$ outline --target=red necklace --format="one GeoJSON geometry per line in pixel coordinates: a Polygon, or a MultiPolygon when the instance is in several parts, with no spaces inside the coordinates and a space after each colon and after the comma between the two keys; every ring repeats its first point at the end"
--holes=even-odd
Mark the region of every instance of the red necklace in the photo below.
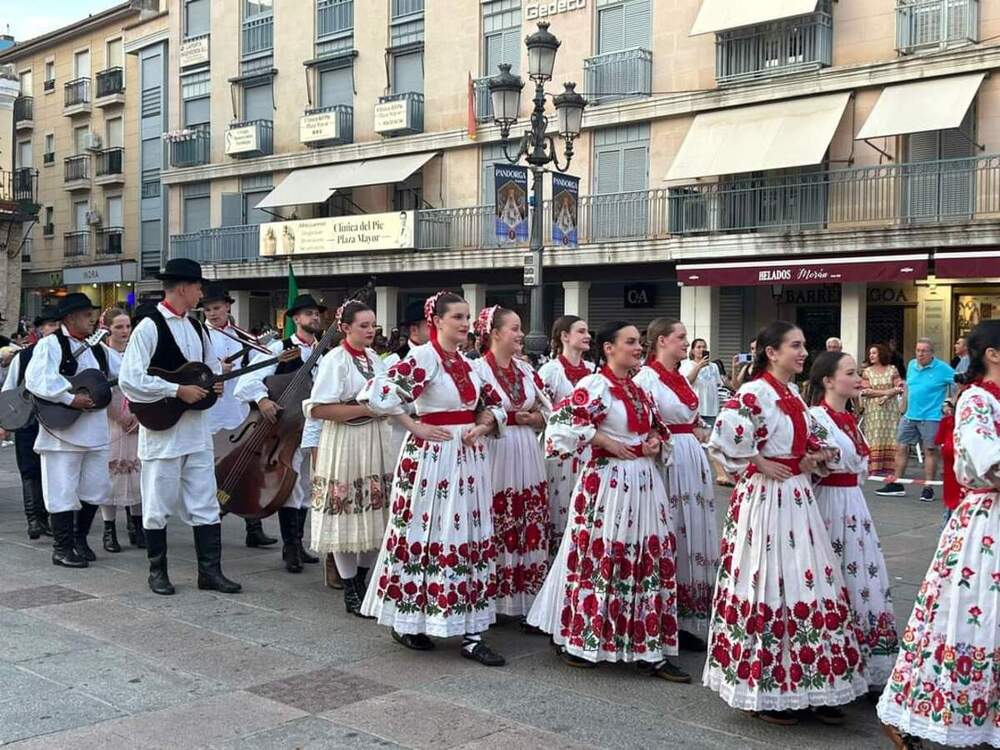
{"type": "Polygon", "coordinates": [[[824,409],[829,415],[834,423],[851,439],[859,456],[863,457],[870,455],[870,449],[866,441],[860,432],[855,418],[850,412],[844,411],[835,411],[824,399],[821,404],[824,409]]]}
{"type": "Polygon", "coordinates": [[[558,360],[571,384],[575,386],[581,379],[591,374],[592,370],[585,361],[581,360],[580,365],[573,365],[564,355],[560,354],[558,360]]]}
{"type": "Polygon", "coordinates": [[[475,385],[471,378],[471,367],[461,354],[457,352],[448,352],[443,349],[436,337],[432,337],[431,342],[442,363],[444,370],[452,380],[456,387],[463,405],[468,406],[474,405],[477,400],[477,394],[475,385]]]}
{"type": "Polygon", "coordinates": [[[760,378],[768,383],[778,396],[777,407],[791,419],[793,426],[793,439],[791,451],[791,456],[800,457],[805,455],[808,441],[808,428],[805,416],[806,410],[805,404],[790,389],[787,384],[780,382],[769,372],[765,371],[760,378]]]}
{"type": "Polygon", "coordinates": [[[636,434],[645,435],[651,429],[651,414],[642,390],[629,378],[619,378],[606,366],[601,369],[601,372],[611,385],[610,393],[622,402],[626,410],[629,431],[636,434]]]}
{"type": "Polygon", "coordinates": [[[658,375],[661,382],[675,394],[684,406],[692,410],[697,410],[699,405],[698,395],[692,388],[686,377],[676,370],[668,370],[663,364],[656,360],[652,360],[648,364],[658,375]]]}
{"type": "Polygon", "coordinates": [[[499,366],[492,351],[488,351],[484,356],[502,390],[506,393],[514,409],[518,410],[523,407],[527,399],[526,387],[522,372],[512,359],[508,367],[504,368],[499,366]]]}

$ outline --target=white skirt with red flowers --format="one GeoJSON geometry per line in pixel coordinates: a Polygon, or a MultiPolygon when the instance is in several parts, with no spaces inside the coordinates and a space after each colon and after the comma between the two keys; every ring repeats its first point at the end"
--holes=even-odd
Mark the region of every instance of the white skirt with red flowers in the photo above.
{"type": "Polygon", "coordinates": [[[441,638],[482,632],[495,622],[496,581],[494,559],[491,476],[486,441],[479,441],[475,447],[466,447],[460,439],[467,426],[444,427],[452,432],[452,439],[445,442],[427,442],[410,434],[402,448],[391,491],[390,519],[361,611],[402,634],[422,633],[441,638]]]}
{"type": "Polygon", "coordinates": [[[656,662],[677,652],[677,607],[673,534],[669,524],[667,495],[658,469],[649,457],[632,460],[593,458],[579,478],[570,509],[569,522],[553,565],[528,616],[528,623],[548,632],[568,653],[592,662],[656,662]]]}
{"type": "Polygon", "coordinates": [[[1000,748],[1000,563],[996,540],[1000,538],[1000,493],[971,493],[953,512],[939,540],[937,551],[920,587],[910,618],[902,635],[899,655],[878,705],[879,719],[907,733],[952,747],[967,747],[985,743],[1000,748]]]}
{"type": "Polygon", "coordinates": [[[861,632],[859,641],[869,687],[880,687],[885,685],[899,651],[899,643],[888,575],[878,536],[862,491],[859,487],[818,486],[815,490],[817,503],[825,521],[832,548],[839,559],[851,606],[858,617],[861,632]]]}
{"type": "Polygon", "coordinates": [[[547,458],[545,462],[547,481],[549,526],[547,530],[549,554],[554,556],[559,548],[568,520],[573,493],[580,473],[590,459],[590,446],[584,445],[577,449],[573,456],[568,458],[547,458]]]}
{"type": "Polygon", "coordinates": [[[493,509],[493,523],[495,536],[497,589],[496,608],[498,614],[521,617],[527,614],[544,581],[548,567],[548,508],[544,461],[536,434],[531,427],[508,425],[502,437],[489,443],[489,451],[492,465],[493,509]]]}
{"type": "Polygon", "coordinates": [[[847,704],[868,691],[857,635],[857,621],[851,609],[837,558],[833,552],[808,478],[798,475],[781,482],[757,474],[743,477],[734,490],[726,522],[703,681],[729,705],[741,710],[772,711],[847,704]]]}

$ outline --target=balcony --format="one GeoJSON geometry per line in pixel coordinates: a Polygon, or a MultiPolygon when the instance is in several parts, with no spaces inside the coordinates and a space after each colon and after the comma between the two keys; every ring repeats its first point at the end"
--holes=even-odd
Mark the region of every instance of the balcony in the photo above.
{"type": "Polygon", "coordinates": [[[55,152],[47,152],[43,154],[43,164],[46,166],[52,166],[55,162],[55,152]]]}
{"type": "Polygon", "coordinates": [[[244,20],[242,26],[242,58],[253,57],[270,52],[273,48],[273,15],[268,14],[244,20]]]}
{"type": "Polygon", "coordinates": [[[271,120],[256,120],[248,122],[230,123],[225,135],[225,153],[235,158],[250,158],[273,154],[273,124],[271,120]]]}
{"type": "Polygon", "coordinates": [[[36,169],[24,167],[10,171],[0,169],[0,222],[20,222],[35,220],[39,207],[37,201],[38,173],[36,169]]]}
{"type": "Polygon", "coordinates": [[[56,84],[55,79],[48,79],[43,82],[43,91],[47,93],[55,91],[56,84]]]}
{"type": "Polygon", "coordinates": [[[96,233],[96,255],[98,258],[105,257],[119,257],[122,253],[122,247],[123,227],[100,227],[96,233]]]}
{"type": "Polygon", "coordinates": [[[323,147],[353,142],[353,107],[349,105],[335,105],[330,107],[311,109],[307,110],[300,120],[300,142],[311,147],[323,147]]]}
{"type": "Polygon", "coordinates": [[[102,150],[96,154],[96,170],[95,183],[102,185],[120,183],[124,183],[123,160],[124,150],[121,146],[102,150]]]}
{"type": "Polygon", "coordinates": [[[54,223],[47,223],[42,226],[43,237],[54,237],[54,223]]]}
{"type": "Polygon", "coordinates": [[[16,98],[14,104],[14,125],[16,130],[28,130],[32,129],[34,125],[33,119],[33,97],[21,95],[16,98]]]}
{"type": "Polygon", "coordinates": [[[124,93],[124,82],[123,69],[119,67],[114,67],[96,73],[96,92],[95,107],[106,107],[119,104],[124,104],[125,100],[124,93]]]}
{"type": "Polygon", "coordinates": [[[380,97],[375,109],[375,125],[374,130],[384,136],[393,136],[420,133],[424,130],[424,95],[416,92],[405,92],[403,93],[380,97]]]}
{"type": "Polygon", "coordinates": [[[330,39],[352,32],[353,28],[354,8],[353,0],[317,0],[316,21],[316,38],[318,46],[330,39]]]}
{"type": "Polygon", "coordinates": [[[900,55],[939,49],[961,44],[978,42],[979,36],[979,0],[899,0],[896,10],[896,47],[900,55]]]}
{"type": "Polygon", "coordinates": [[[716,36],[716,76],[718,84],[726,84],[758,80],[829,67],[832,60],[832,17],[830,0],[821,0],[818,11],[809,15],[721,32],[716,36]]]}
{"type": "Polygon", "coordinates": [[[593,105],[624,99],[649,96],[652,89],[652,52],[639,47],[600,55],[586,59],[584,64],[587,84],[588,98],[593,105]]]}
{"type": "Polygon", "coordinates": [[[64,159],[64,189],[68,191],[91,189],[91,157],[88,153],[83,155],[72,156],[64,159]]]}
{"type": "Polygon", "coordinates": [[[29,269],[32,261],[33,243],[33,239],[29,237],[24,237],[21,242],[22,242],[20,250],[21,265],[22,269],[29,269]]]}
{"type": "Polygon", "coordinates": [[[169,160],[172,167],[179,168],[198,166],[210,163],[211,159],[211,140],[210,131],[206,128],[198,128],[185,132],[180,136],[169,140],[169,160]]]}
{"type": "Polygon", "coordinates": [[[89,258],[90,254],[91,238],[91,233],[89,229],[64,233],[64,245],[63,256],[67,259],[82,259],[89,258]]]}
{"type": "Polygon", "coordinates": [[[64,86],[64,116],[70,116],[91,112],[91,82],[90,78],[79,78],[68,82],[64,86]]]}
{"type": "Polygon", "coordinates": [[[190,258],[202,263],[248,262],[259,259],[259,225],[246,225],[242,226],[221,227],[197,232],[170,236],[169,258],[190,258]]]}
{"type": "Polygon", "coordinates": [[[489,81],[491,76],[486,76],[473,80],[474,92],[474,103],[477,122],[493,122],[493,117],[492,102],[488,86],[489,81]]]}

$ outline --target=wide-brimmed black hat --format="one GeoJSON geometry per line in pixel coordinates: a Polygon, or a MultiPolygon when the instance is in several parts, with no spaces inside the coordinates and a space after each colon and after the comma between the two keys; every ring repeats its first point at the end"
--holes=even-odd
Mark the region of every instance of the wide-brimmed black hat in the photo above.
{"type": "Polygon", "coordinates": [[[58,322],[60,319],[58,308],[54,305],[45,305],[34,319],[32,324],[36,327],[48,322],[58,322]]]}
{"type": "Polygon", "coordinates": [[[226,289],[220,285],[215,284],[211,284],[204,287],[201,303],[202,305],[214,302],[225,302],[231,304],[235,302],[226,289]]]}
{"type": "Polygon", "coordinates": [[[304,309],[315,308],[321,313],[326,311],[327,307],[319,303],[309,294],[303,294],[296,297],[292,305],[287,308],[286,315],[291,316],[304,309]]]}
{"type": "Polygon", "coordinates": [[[200,264],[193,260],[186,258],[175,258],[167,261],[166,265],[160,273],[155,274],[155,278],[165,281],[198,282],[204,281],[200,264]]]}
{"type": "Polygon", "coordinates": [[[405,309],[403,319],[399,322],[403,325],[413,325],[418,324],[425,319],[424,304],[421,300],[409,303],[405,309]]]}
{"type": "Polygon", "coordinates": [[[73,313],[83,310],[88,310],[99,309],[98,306],[92,304],[89,298],[83,293],[69,293],[60,300],[56,312],[59,320],[61,320],[73,313]]]}

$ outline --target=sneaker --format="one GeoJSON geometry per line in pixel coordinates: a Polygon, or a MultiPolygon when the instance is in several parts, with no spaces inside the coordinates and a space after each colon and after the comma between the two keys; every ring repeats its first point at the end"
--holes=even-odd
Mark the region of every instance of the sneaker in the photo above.
{"type": "Polygon", "coordinates": [[[930,503],[935,501],[935,496],[933,487],[925,486],[922,490],[920,496],[920,501],[930,503]]]}
{"type": "Polygon", "coordinates": [[[896,496],[901,497],[906,495],[905,488],[900,484],[896,482],[888,482],[882,487],[876,490],[874,494],[881,496],[896,496]]]}

